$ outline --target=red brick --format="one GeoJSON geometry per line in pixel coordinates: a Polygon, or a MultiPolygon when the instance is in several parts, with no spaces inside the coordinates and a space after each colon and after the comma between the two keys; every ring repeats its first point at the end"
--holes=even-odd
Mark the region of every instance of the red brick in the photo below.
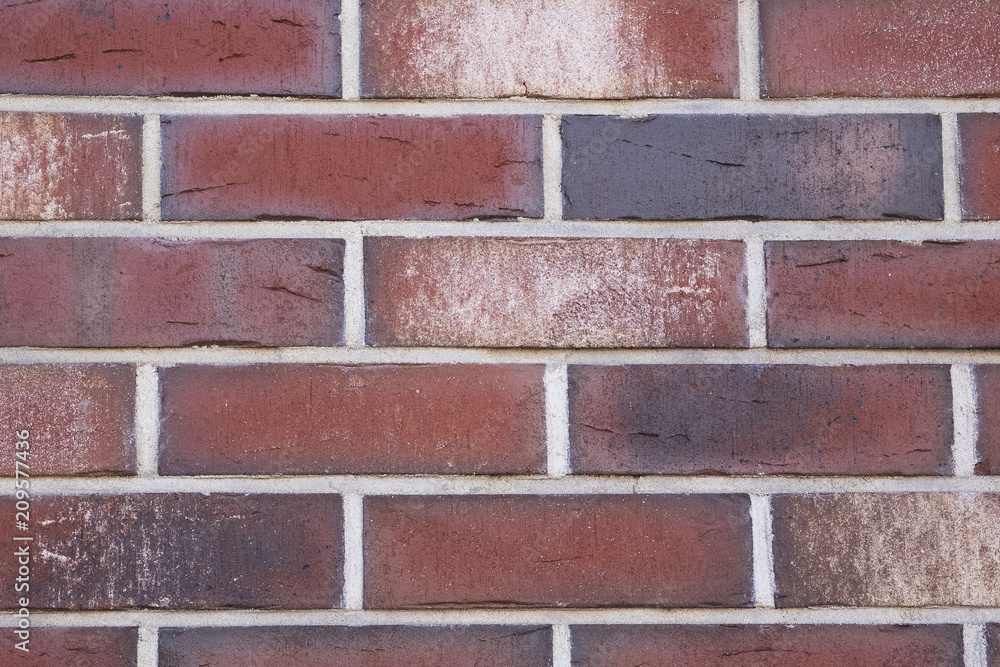
{"type": "MultiPolygon", "coordinates": [[[[126,220],[140,218],[142,210],[141,185],[141,153],[142,119],[138,116],[45,114],[9,112],[0,115],[0,220],[126,220]]],[[[0,21],[5,10],[0,6],[0,21]]]]}
{"type": "Polygon", "coordinates": [[[579,0],[552,3],[541,0],[489,2],[470,0],[361,0],[362,88],[364,97],[466,97],[481,98],[517,96],[571,98],[694,97],[738,97],[737,3],[733,0],[616,0],[602,4],[579,0]]]}
{"type": "Polygon", "coordinates": [[[744,247],[741,242],[620,238],[593,239],[455,238],[409,239],[387,237],[365,238],[365,270],[369,344],[386,346],[529,347],[738,347],[747,345],[745,310],[744,247]]]}
{"type": "Polygon", "coordinates": [[[961,178],[963,213],[964,219],[979,220],[991,220],[1000,219],[1000,116],[992,114],[960,114],[958,118],[959,125],[961,178]]]}
{"type": "Polygon", "coordinates": [[[158,3],[135,0],[94,0],[84,3],[67,0],[11,3],[0,8],[0,20],[11,36],[0,45],[0,89],[4,92],[46,94],[108,95],[154,95],[188,93],[340,95],[339,0],[255,0],[233,3],[222,0],[174,0],[158,3]]]}
{"type": "MultiPolygon", "coordinates": [[[[28,456],[31,475],[127,474],[135,472],[134,397],[136,382],[135,367],[127,365],[72,365],[0,365],[0,459],[14,462],[17,439],[12,434],[25,430],[30,430],[28,456]]],[[[12,466],[4,475],[14,475],[12,466]]]]}
{"type": "Polygon", "coordinates": [[[573,665],[580,667],[604,667],[612,665],[669,665],[673,667],[837,667],[886,667],[892,665],[912,667],[961,667],[963,663],[962,626],[871,626],[849,625],[824,626],[810,625],[786,626],[647,626],[572,626],[573,665]]]}
{"type": "Polygon", "coordinates": [[[267,239],[247,241],[199,241],[175,242],[157,239],[79,237],[0,239],[0,346],[126,347],[167,347],[208,344],[254,346],[334,345],[341,343],[343,325],[342,240],[267,239]]]}
{"type": "Polygon", "coordinates": [[[5,640],[0,647],[0,664],[4,667],[121,667],[137,667],[137,628],[31,627],[27,654],[15,647],[15,643],[21,641],[12,630],[4,629],[5,640]]]}
{"type": "Polygon", "coordinates": [[[1000,475],[1000,366],[989,365],[976,367],[974,374],[977,393],[979,437],[977,445],[977,458],[976,473],[982,475],[1000,475]]]}
{"type": "Polygon", "coordinates": [[[1000,242],[909,243],[893,241],[813,241],[767,243],[768,327],[769,344],[776,347],[865,348],[960,348],[997,347],[1000,340],[1000,242]]]}
{"type": "Polygon", "coordinates": [[[551,663],[552,640],[550,627],[495,626],[434,627],[377,626],[373,627],[308,627],[164,629],[160,631],[160,667],[187,667],[193,665],[210,665],[214,667],[270,667],[277,664],[286,667],[397,667],[401,665],[423,665],[439,667],[548,667],[551,663]]]}
{"type": "Polygon", "coordinates": [[[848,96],[861,97],[992,96],[1000,92],[1000,71],[990,65],[1000,60],[1000,4],[994,0],[889,0],[875,3],[868,0],[760,0],[762,89],[767,97],[848,96]]]}
{"type": "Polygon", "coordinates": [[[852,493],[805,496],[776,496],[772,497],[776,596],[778,607],[837,606],[909,607],[944,606],[967,606],[988,607],[1000,605],[1000,581],[995,574],[1000,557],[1000,494],[956,494],[939,492],[902,494],[852,493]]]}
{"type": "Polygon", "coordinates": [[[569,372],[570,429],[572,470],[579,473],[894,475],[926,475],[950,473],[952,429],[950,374],[948,366],[863,366],[859,367],[669,365],[661,366],[571,366],[569,372]]]}
{"type": "MultiPolygon", "coordinates": [[[[153,495],[35,496],[31,501],[31,518],[30,609],[103,610],[149,607],[171,609],[250,608],[324,609],[339,606],[342,594],[343,516],[339,495],[295,495],[157,494],[153,495]]],[[[5,572],[16,572],[15,546],[22,546],[8,534],[0,536],[0,564],[5,572]]],[[[0,608],[14,608],[15,594],[12,585],[0,595],[0,608]]],[[[4,503],[0,515],[6,525],[14,526],[14,503],[4,503]]]]}
{"type": "Polygon", "coordinates": [[[570,607],[658,606],[663,607],[740,607],[752,603],[749,499],[745,496],[604,496],[504,496],[370,497],[365,499],[365,606],[377,608],[570,607]]]}
{"type": "Polygon", "coordinates": [[[484,473],[536,473],[545,471],[545,416],[542,366],[505,365],[385,366],[259,365],[236,367],[185,366],[161,370],[162,410],[160,474],[201,474],[484,473]]]}
{"type": "Polygon", "coordinates": [[[345,116],[319,118],[299,116],[214,116],[205,117],[174,117],[164,120],[163,217],[170,220],[201,219],[234,220],[280,218],[355,219],[450,219],[538,217],[542,214],[541,125],[539,117],[507,117],[487,116],[442,118],[345,116]]]}

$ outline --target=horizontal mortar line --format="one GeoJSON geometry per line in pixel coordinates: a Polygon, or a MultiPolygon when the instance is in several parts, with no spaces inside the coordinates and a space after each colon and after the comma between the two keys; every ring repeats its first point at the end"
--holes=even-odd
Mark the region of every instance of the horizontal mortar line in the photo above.
{"type": "Polygon", "coordinates": [[[529,115],[560,114],[643,116],[655,114],[771,114],[820,115],[836,114],[993,113],[1000,111],[1000,99],[958,98],[832,98],[747,100],[731,99],[657,99],[611,100],[514,98],[502,99],[377,99],[345,100],[333,98],[309,98],[242,96],[184,97],[80,96],[57,96],[0,94],[0,111],[75,113],[187,115],[254,114],[360,115],[375,114],[439,117],[463,114],[488,115],[529,115]]]}
{"type": "Polygon", "coordinates": [[[69,363],[102,363],[147,364],[164,367],[189,364],[210,365],[298,364],[364,365],[373,364],[541,364],[563,363],[574,365],[699,365],[703,364],[736,365],[786,365],[843,366],[931,364],[936,365],[971,364],[1000,364],[1000,349],[987,350],[929,349],[908,350],[892,349],[785,349],[763,348],[741,349],[530,349],[347,347],[242,348],[209,346],[173,348],[54,348],[0,347],[0,363],[20,364],[69,363]]]}
{"type": "MultiPolygon", "coordinates": [[[[595,624],[607,625],[648,624],[820,624],[901,625],[987,623],[1000,621],[1000,608],[964,607],[917,608],[675,609],[637,608],[577,609],[544,608],[540,609],[482,610],[307,610],[300,611],[242,610],[208,611],[154,610],[53,612],[31,611],[32,626],[41,627],[128,627],[142,625],[149,627],[219,627],[321,625],[344,626],[405,625],[409,626],[595,624]]],[[[17,624],[17,616],[10,612],[0,614],[0,627],[11,627],[17,624]]]]}
{"type": "Polygon", "coordinates": [[[562,237],[661,238],[739,240],[759,236],[766,240],[892,240],[913,241],[936,240],[1000,240],[1000,221],[953,222],[933,221],[808,221],[550,221],[521,219],[517,221],[287,221],[256,222],[252,221],[200,221],[164,222],[153,224],[131,221],[78,221],[42,222],[18,221],[0,222],[0,237],[117,237],[158,238],[172,240],[286,238],[342,238],[355,235],[419,238],[448,236],[475,237],[562,237]]]}
{"type": "MultiPolygon", "coordinates": [[[[724,494],[904,493],[939,492],[968,493],[1000,493],[1000,476],[958,477],[908,477],[752,476],[573,475],[557,478],[540,475],[523,476],[425,475],[366,475],[211,476],[169,477],[40,477],[32,479],[31,489],[35,496],[90,494],[104,495],[158,493],[317,494],[361,494],[365,496],[405,495],[544,495],[724,494]]],[[[13,494],[13,485],[0,496],[7,497],[13,494]]]]}

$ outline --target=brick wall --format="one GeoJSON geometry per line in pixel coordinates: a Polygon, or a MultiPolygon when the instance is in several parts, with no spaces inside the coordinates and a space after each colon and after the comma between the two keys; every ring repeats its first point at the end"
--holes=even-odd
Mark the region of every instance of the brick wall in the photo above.
{"type": "Polygon", "coordinates": [[[169,0],[45,0],[0,6],[0,583],[0,664],[87,667],[490,665],[1000,666],[1000,443],[1000,0],[169,0]],[[15,490],[18,455],[31,484],[15,490]]]}

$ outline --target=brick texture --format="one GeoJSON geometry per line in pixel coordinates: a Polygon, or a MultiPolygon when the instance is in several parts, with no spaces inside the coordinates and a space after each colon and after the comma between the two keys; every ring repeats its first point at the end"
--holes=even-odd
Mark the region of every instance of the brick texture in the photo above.
{"type": "MultiPolygon", "coordinates": [[[[78,610],[125,609],[143,607],[174,609],[238,608],[270,608],[321,609],[339,606],[342,590],[343,534],[340,496],[330,495],[287,495],[157,494],[151,495],[39,496],[30,501],[32,526],[30,592],[31,609],[78,610]]],[[[6,572],[17,572],[15,548],[23,545],[7,535],[0,537],[0,564],[6,572]]],[[[12,585],[0,595],[1,608],[11,609],[16,599],[12,585]]],[[[14,503],[4,503],[0,515],[6,525],[14,526],[14,503]]]]}
{"type": "Polygon", "coordinates": [[[834,606],[916,607],[927,606],[1000,606],[1000,581],[996,576],[996,564],[1000,556],[1000,547],[994,537],[1000,533],[1000,496],[993,494],[912,493],[898,494],[853,493],[810,496],[776,496],[772,498],[776,592],[776,604],[781,607],[834,606]]]}
{"type": "Polygon", "coordinates": [[[542,213],[541,119],[536,116],[428,118],[361,116],[308,117],[298,116],[167,117],[163,125],[163,218],[173,220],[313,219],[454,219],[540,217],[542,213]]]}
{"type": "Polygon", "coordinates": [[[272,346],[281,345],[338,345],[343,339],[343,240],[168,241],[157,239],[101,238],[27,238],[0,240],[0,346],[123,347],[167,347],[200,345],[272,346]]]}
{"type": "Polygon", "coordinates": [[[870,115],[796,116],[679,115],[621,118],[602,116],[566,116],[562,121],[564,214],[567,219],[827,219],[939,219],[943,218],[941,126],[937,115],[870,115]]]}
{"type": "Polygon", "coordinates": [[[529,347],[738,347],[747,345],[745,313],[744,248],[740,242],[641,239],[375,238],[365,238],[365,280],[369,344],[384,346],[529,347]]]}
{"type": "Polygon", "coordinates": [[[802,97],[825,96],[869,97],[987,96],[1000,94],[1000,71],[990,65],[1000,60],[1000,4],[992,0],[889,0],[878,2],[863,0],[760,0],[760,28],[763,93],[769,97],[802,97]]]}
{"type": "Polygon", "coordinates": [[[673,607],[737,607],[749,605],[752,599],[749,500],[746,496],[549,496],[371,497],[365,499],[365,605],[377,608],[550,607],[660,606],[673,607]]]}
{"type": "Polygon", "coordinates": [[[811,242],[775,242],[766,244],[769,345],[776,347],[863,348],[980,348],[1000,345],[1000,271],[1000,242],[925,243],[918,245],[894,241],[815,241],[811,242]]]}
{"type": "MultiPolygon", "coordinates": [[[[17,439],[10,434],[30,430],[28,457],[31,475],[127,474],[135,473],[134,396],[136,381],[135,367],[127,365],[0,365],[0,458],[14,462],[17,439]]],[[[14,475],[13,465],[5,474],[14,475]]]]}
{"type": "Polygon", "coordinates": [[[961,178],[963,218],[973,220],[993,220],[1000,219],[1000,116],[992,114],[962,114],[958,116],[961,158],[961,178]]]}
{"type": "MultiPolygon", "coordinates": [[[[48,114],[7,112],[0,114],[0,220],[131,220],[141,217],[141,154],[142,118],[134,116],[48,114]]],[[[0,23],[5,10],[0,7],[0,23]]]]}
{"type": "Polygon", "coordinates": [[[269,667],[276,664],[291,667],[396,667],[400,665],[423,665],[438,667],[549,667],[552,643],[551,628],[514,626],[424,627],[379,626],[375,627],[312,627],[163,629],[160,633],[160,667],[187,667],[193,665],[210,665],[214,667],[269,667]]]}
{"type": "Polygon", "coordinates": [[[988,624],[986,628],[988,663],[989,667],[1000,667],[1000,625],[996,624],[988,624]]]}
{"type": "Polygon", "coordinates": [[[545,410],[542,366],[329,366],[271,365],[235,367],[185,366],[161,370],[162,412],[160,470],[161,474],[508,473],[545,472],[545,410]]]}
{"type": "Polygon", "coordinates": [[[570,366],[570,427],[572,470],[578,473],[721,474],[920,475],[949,473],[952,426],[949,369],[943,366],[867,366],[861,367],[668,365],[664,366],[570,366]]]}
{"type": "Polygon", "coordinates": [[[989,365],[976,367],[974,376],[977,393],[977,411],[979,438],[977,445],[977,458],[976,473],[983,475],[1000,475],[1000,366],[989,365]]]}
{"type": "Polygon", "coordinates": [[[362,82],[364,96],[433,98],[448,97],[494,98],[499,97],[617,98],[652,97],[732,97],[738,95],[737,6],[732,0],[614,0],[604,3],[576,0],[553,3],[542,0],[504,0],[484,3],[473,0],[362,0],[362,82]]]}
{"type": "Polygon", "coordinates": [[[67,0],[10,3],[0,8],[0,20],[11,36],[0,45],[0,91],[20,93],[98,95],[229,94],[340,95],[339,0],[251,0],[235,4],[221,0],[171,0],[167,2],[144,2],[140,0],[94,0],[84,3],[67,0]]]}
{"type": "Polygon", "coordinates": [[[809,625],[781,626],[572,626],[573,665],[580,667],[605,667],[613,665],[669,665],[673,667],[819,667],[886,667],[892,665],[912,667],[963,667],[962,626],[865,626],[853,625],[821,626],[809,625]]]}
{"type": "Polygon", "coordinates": [[[0,665],[7,667],[53,666],[66,667],[137,667],[137,628],[61,627],[30,627],[28,653],[15,648],[15,643],[22,641],[11,629],[4,629],[5,640],[0,647],[0,665]]]}

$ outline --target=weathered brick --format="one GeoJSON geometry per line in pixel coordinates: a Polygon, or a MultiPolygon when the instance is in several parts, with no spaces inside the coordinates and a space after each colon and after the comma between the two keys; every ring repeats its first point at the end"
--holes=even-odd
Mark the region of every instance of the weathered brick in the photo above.
{"type": "MultiPolygon", "coordinates": [[[[0,112],[0,220],[124,220],[140,218],[142,209],[141,188],[141,151],[142,117],[136,116],[83,115],[0,112]]],[[[5,10],[0,6],[0,25],[5,10]]]]}
{"type": "Polygon", "coordinates": [[[911,493],[907,494],[848,493],[811,496],[778,496],[772,497],[776,591],[776,601],[779,607],[834,606],[918,607],[925,606],[997,606],[1000,602],[1000,581],[995,574],[1000,557],[1000,494],[911,493]]]}
{"type": "Polygon", "coordinates": [[[571,0],[554,3],[543,0],[505,0],[490,2],[471,0],[361,0],[362,90],[366,97],[463,97],[484,98],[513,96],[579,98],[692,97],[732,97],[738,95],[737,7],[735,0],[617,0],[601,3],[584,0],[571,0]]]}
{"type": "Polygon", "coordinates": [[[785,365],[773,366],[660,365],[656,366],[571,366],[569,372],[570,433],[572,470],[581,473],[713,474],[920,475],[949,473],[952,424],[949,368],[945,366],[892,366],[826,367],[785,365]]]}
{"type": "Polygon", "coordinates": [[[1000,219],[1000,115],[990,114],[960,114],[958,118],[960,142],[960,157],[963,218],[973,220],[993,220],[1000,219]]]}
{"type": "Polygon", "coordinates": [[[988,660],[989,667],[1000,667],[1000,625],[996,624],[987,624],[986,629],[988,660]]]}
{"type": "Polygon", "coordinates": [[[573,647],[573,665],[580,667],[604,667],[612,665],[669,665],[673,667],[727,667],[734,664],[743,667],[884,667],[894,665],[913,667],[961,667],[963,663],[962,627],[957,625],[889,626],[836,625],[832,626],[805,625],[787,626],[621,626],[575,626],[571,628],[573,647]]]}
{"type": "Polygon", "coordinates": [[[18,2],[0,7],[0,19],[9,37],[0,44],[0,92],[93,95],[246,94],[340,95],[339,0],[255,0],[233,3],[222,0],[172,0],[163,3],[138,0],[92,0],[82,3],[71,0],[49,0],[45,2],[18,2]]]}
{"type": "Polygon", "coordinates": [[[1000,242],[926,242],[919,244],[894,241],[812,241],[808,242],[774,242],[766,244],[768,300],[768,341],[773,347],[868,348],[974,348],[1000,345],[1000,257],[1000,242]]]}
{"type": "Polygon", "coordinates": [[[739,607],[752,603],[749,498],[735,495],[603,496],[505,496],[369,497],[365,499],[365,606],[379,608],[555,607],[652,606],[685,607],[739,607]]]}
{"type": "Polygon", "coordinates": [[[164,474],[498,473],[544,472],[546,458],[543,371],[542,366],[506,365],[386,366],[259,365],[234,367],[186,366],[161,370],[162,404],[160,472],[164,474]]]}
{"type": "Polygon", "coordinates": [[[548,667],[551,663],[552,640],[550,627],[497,626],[433,627],[378,626],[374,627],[308,627],[164,629],[160,631],[160,667],[188,667],[192,665],[210,665],[214,667],[269,667],[275,665],[290,667],[396,667],[402,665],[424,665],[440,667],[548,667]]]}
{"type": "Polygon", "coordinates": [[[876,3],[868,0],[760,0],[760,27],[763,94],[768,97],[803,97],[828,96],[871,97],[988,96],[1000,93],[1000,71],[990,65],[1000,60],[1000,5],[994,0],[890,0],[876,3]]]}
{"type": "Polygon", "coordinates": [[[203,219],[233,220],[280,218],[355,219],[453,219],[539,217],[542,212],[541,119],[533,116],[506,117],[492,116],[437,118],[359,116],[312,117],[298,116],[187,116],[165,118],[162,132],[164,151],[162,215],[168,220],[203,219]]]}
{"type": "Polygon", "coordinates": [[[7,667],[29,667],[33,665],[40,667],[137,667],[137,628],[31,627],[27,653],[16,648],[15,643],[21,641],[12,630],[4,629],[5,640],[0,647],[0,665],[7,667]]]}
{"type": "Polygon", "coordinates": [[[365,238],[365,278],[369,343],[382,346],[535,347],[738,347],[746,345],[744,246],[740,242],[724,241],[603,238],[599,239],[459,238],[408,239],[388,237],[365,238]]]}
{"type": "MultiPolygon", "coordinates": [[[[37,496],[31,500],[31,609],[94,610],[145,607],[176,609],[243,608],[329,608],[339,606],[342,592],[343,518],[339,495],[296,495],[156,494],[146,495],[76,496],[37,496]]],[[[0,536],[0,564],[6,572],[16,572],[15,545],[8,534],[0,536]]],[[[0,595],[1,608],[11,609],[16,598],[12,585],[0,595]]],[[[14,525],[14,503],[4,503],[0,513],[6,525],[14,525]]]]}
{"type": "Polygon", "coordinates": [[[564,116],[562,121],[564,214],[569,219],[725,219],[729,218],[812,219],[937,219],[943,218],[941,126],[938,115],[880,115],[812,116],[666,115],[635,119],[600,116],[564,116]]]}
{"type": "MultiPolygon", "coordinates": [[[[14,462],[17,440],[13,433],[30,430],[28,456],[31,475],[127,474],[135,472],[134,396],[136,384],[135,366],[126,365],[0,365],[0,459],[14,462]]],[[[13,475],[12,465],[4,474],[13,475]]]]}
{"type": "Polygon", "coordinates": [[[983,475],[1000,475],[1000,365],[976,366],[974,373],[977,396],[977,410],[979,433],[979,440],[977,444],[977,458],[976,473],[983,475]]]}
{"type": "Polygon", "coordinates": [[[213,345],[273,346],[341,344],[343,333],[343,297],[342,268],[344,243],[340,240],[265,239],[246,241],[168,241],[158,239],[77,237],[0,239],[0,346],[27,346],[106,347],[213,345]]]}

